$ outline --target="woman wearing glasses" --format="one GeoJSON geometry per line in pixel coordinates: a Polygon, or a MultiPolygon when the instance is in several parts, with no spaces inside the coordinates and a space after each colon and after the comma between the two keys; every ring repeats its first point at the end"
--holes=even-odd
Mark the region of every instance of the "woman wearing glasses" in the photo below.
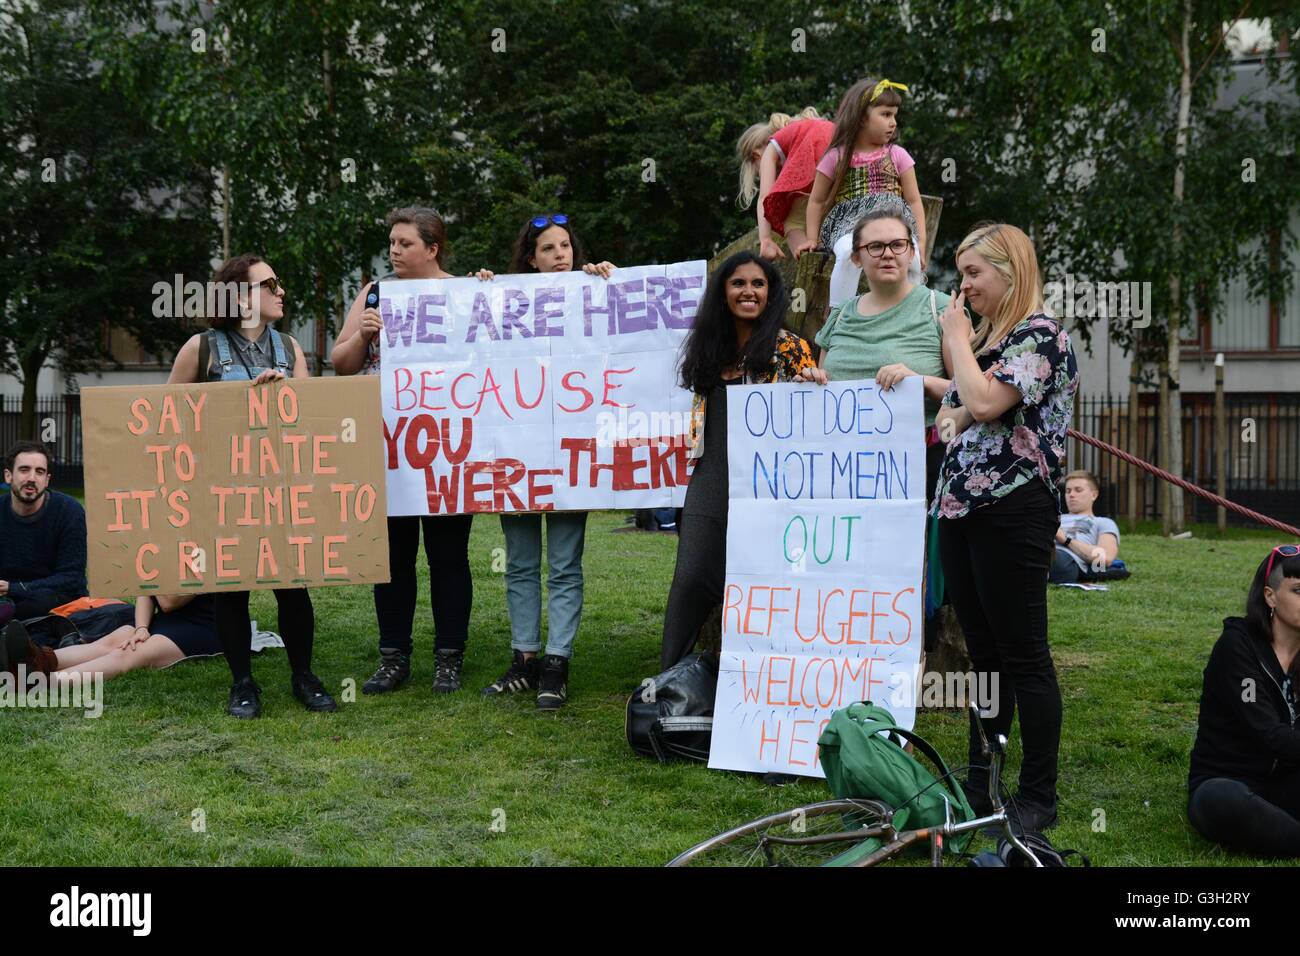
{"type": "MultiPolygon", "coordinates": [[[[211,330],[191,337],[178,353],[167,384],[219,381],[249,381],[255,385],[286,378],[309,377],[302,349],[295,340],[271,327],[283,317],[285,290],[270,266],[256,255],[240,255],[227,260],[216,272],[212,282],[238,288],[239,316],[211,316],[211,330]]],[[[311,670],[315,615],[308,591],[303,588],[275,589],[280,632],[284,640],[292,671],[291,688],[294,695],[308,710],[319,712],[334,711],[337,705],[311,670]]],[[[213,596],[217,632],[234,680],[228,702],[228,713],[239,718],[257,718],[261,712],[260,689],[251,674],[251,623],[249,613],[249,592],[220,592],[213,596]]]]}
{"type": "MultiPolygon", "coordinates": [[[[363,694],[394,692],[409,680],[414,618],[418,594],[416,563],[422,530],[430,577],[430,596],[435,635],[434,693],[450,693],[461,689],[463,662],[472,605],[472,581],[468,553],[472,515],[391,516],[387,518],[391,581],[373,586],[379,634],[380,665],[363,686],[363,694]]],[[[393,272],[379,279],[450,279],[454,277],[442,268],[447,245],[446,228],[437,212],[428,207],[404,207],[389,212],[389,254],[393,272]]],[[[360,289],[330,355],[337,375],[379,374],[381,368],[380,333],[383,325],[379,310],[363,306],[370,283],[360,289]]]]}
{"type": "MultiPolygon", "coordinates": [[[[854,226],[851,261],[868,276],[869,292],[834,305],[815,342],[821,348],[818,367],[804,372],[803,379],[824,384],[827,380],[875,379],[880,388],[890,388],[908,376],[922,376],[926,435],[926,500],[931,502],[945,448],[934,426],[940,400],[950,385],[951,371],[938,318],[951,298],[908,279],[914,253],[908,223],[895,208],[879,208],[861,217],[854,226]]],[[[925,649],[932,650],[935,640],[934,615],[943,598],[936,539],[930,548],[926,600],[925,649]]]]}
{"type": "MultiPolygon", "coordinates": [[[[481,691],[485,697],[536,690],[536,707],[541,710],[557,710],[566,702],[570,660],[582,613],[584,591],[583,558],[587,512],[576,511],[545,511],[548,573],[547,584],[548,631],[544,655],[541,639],[541,597],[542,513],[503,513],[500,519],[506,542],[506,595],[512,635],[512,660],[503,675],[481,691]]],[[[576,269],[607,279],[615,268],[610,262],[587,263],[581,243],[565,213],[535,216],[524,224],[514,243],[509,270],[511,274],[565,272],[576,269]]],[[[493,273],[485,269],[476,274],[483,280],[493,279],[493,273]]]]}
{"type": "Polygon", "coordinates": [[[1188,819],[1205,838],[1230,850],[1265,857],[1300,857],[1300,730],[1297,726],[1296,684],[1300,681],[1300,546],[1286,545],[1274,548],[1257,568],[1246,602],[1245,617],[1228,617],[1205,668],[1197,734],[1190,758],[1188,819]]]}
{"type": "Polygon", "coordinates": [[[854,226],[852,262],[867,273],[870,290],[834,305],[815,341],[821,350],[817,368],[803,372],[803,380],[825,383],[829,379],[841,380],[874,378],[882,389],[890,388],[908,376],[921,375],[925,398],[925,423],[927,430],[927,497],[932,494],[943,452],[933,428],[940,401],[952,381],[939,320],[951,297],[913,282],[907,277],[914,254],[907,223],[898,211],[880,208],[861,217],[854,226]]]}

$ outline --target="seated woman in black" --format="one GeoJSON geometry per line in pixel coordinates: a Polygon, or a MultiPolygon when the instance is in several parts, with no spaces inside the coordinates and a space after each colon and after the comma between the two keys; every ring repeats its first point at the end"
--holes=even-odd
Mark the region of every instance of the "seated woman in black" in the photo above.
{"type": "Polygon", "coordinates": [[[1286,545],[1274,549],[1258,568],[1247,601],[1245,618],[1227,618],[1205,669],[1197,737],[1190,757],[1188,821],[1206,838],[1230,850],[1260,856],[1300,856],[1300,729],[1296,725],[1296,685],[1300,672],[1300,546],[1286,545]]]}

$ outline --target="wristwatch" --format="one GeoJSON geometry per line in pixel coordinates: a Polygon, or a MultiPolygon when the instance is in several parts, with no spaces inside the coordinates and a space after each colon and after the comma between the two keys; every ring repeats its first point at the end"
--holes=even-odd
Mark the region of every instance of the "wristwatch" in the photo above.
{"type": "Polygon", "coordinates": [[[1070,546],[1075,539],[1072,537],[1067,535],[1063,543],[1063,547],[1069,549],[1070,546]]]}

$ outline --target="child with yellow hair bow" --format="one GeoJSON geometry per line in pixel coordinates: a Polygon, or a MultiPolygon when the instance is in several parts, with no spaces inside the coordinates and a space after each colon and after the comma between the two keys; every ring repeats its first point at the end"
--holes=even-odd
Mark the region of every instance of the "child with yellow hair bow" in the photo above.
{"type": "Polygon", "coordinates": [[[915,283],[922,283],[925,226],[923,209],[912,157],[897,142],[897,113],[907,86],[885,79],[864,79],[853,85],[844,96],[835,116],[835,130],[829,147],[820,160],[807,208],[807,240],[794,250],[796,257],[819,246],[834,251],[835,263],[830,282],[829,305],[834,306],[856,295],[862,270],[852,261],[854,225],[864,214],[882,206],[894,207],[911,229],[914,249],[910,279],[915,283]]]}

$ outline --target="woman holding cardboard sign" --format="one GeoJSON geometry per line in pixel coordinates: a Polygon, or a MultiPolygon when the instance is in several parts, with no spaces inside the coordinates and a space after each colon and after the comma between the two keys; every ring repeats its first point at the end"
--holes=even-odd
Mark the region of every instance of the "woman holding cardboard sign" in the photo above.
{"type": "MultiPolygon", "coordinates": [[[[387,520],[391,582],[373,586],[379,634],[380,665],[361,688],[366,695],[395,691],[409,680],[414,616],[418,593],[416,563],[422,530],[430,575],[431,607],[435,631],[435,694],[459,691],[472,602],[472,581],[467,551],[473,515],[390,516],[387,520]]],[[[447,244],[445,225],[437,212],[424,206],[395,209],[388,215],[390,261],[394,271],[382,279],[441,279],[453,277],[441,268],[447,244]]],[[[364,285],[353,304],[330,356],[337,374],[381,374],[380,333],[384,325],[376,304],[368,305],[367,296],[379,283],[364,285]]]]}
{"type": "MultiPolygon", "coordinates": [[[[277,380],[309,377],[303,351],[296,341],[270,327],[283,317],[285,289],[270,266],[256,255],[240,255],[225,261],[214,276],[213,283],[230,283],[242,291],[238,297],[240,316],[210,316],[211,330],[191,337],[179,350],[167,384],[241,380],[257,385],[277,380]]],[[[308,591],[303,588],[274,589],[280,628],[292,669],[291,688],[295,697],[311,712],[336,711],[337,704],[311,670],[315,615],[308,591]]],[[[220,592],[214,596],[217,631],[234,680],[228,703],[228,713],[239,718],[257,718],[261,712],[260,689],[251,676],[251,627],[248,592],[220,592]]]]}
{"type": "Polygon", "coordinates": [[[782,327],[789,300],[779,272],[766,260],[747,250],[729,257],[709,279],[693,327],[682,347],[681,385],[694,392],[689,455],[697,461],[685,498],[674,577],[666,608],[660,663],[665,670],[690,652],[712,609],[722,603],[725,583],[727,515],[729,486],[727,467],[727,387],[731,385],[793,381],[814,365],[808,344],[782,327]]]}

